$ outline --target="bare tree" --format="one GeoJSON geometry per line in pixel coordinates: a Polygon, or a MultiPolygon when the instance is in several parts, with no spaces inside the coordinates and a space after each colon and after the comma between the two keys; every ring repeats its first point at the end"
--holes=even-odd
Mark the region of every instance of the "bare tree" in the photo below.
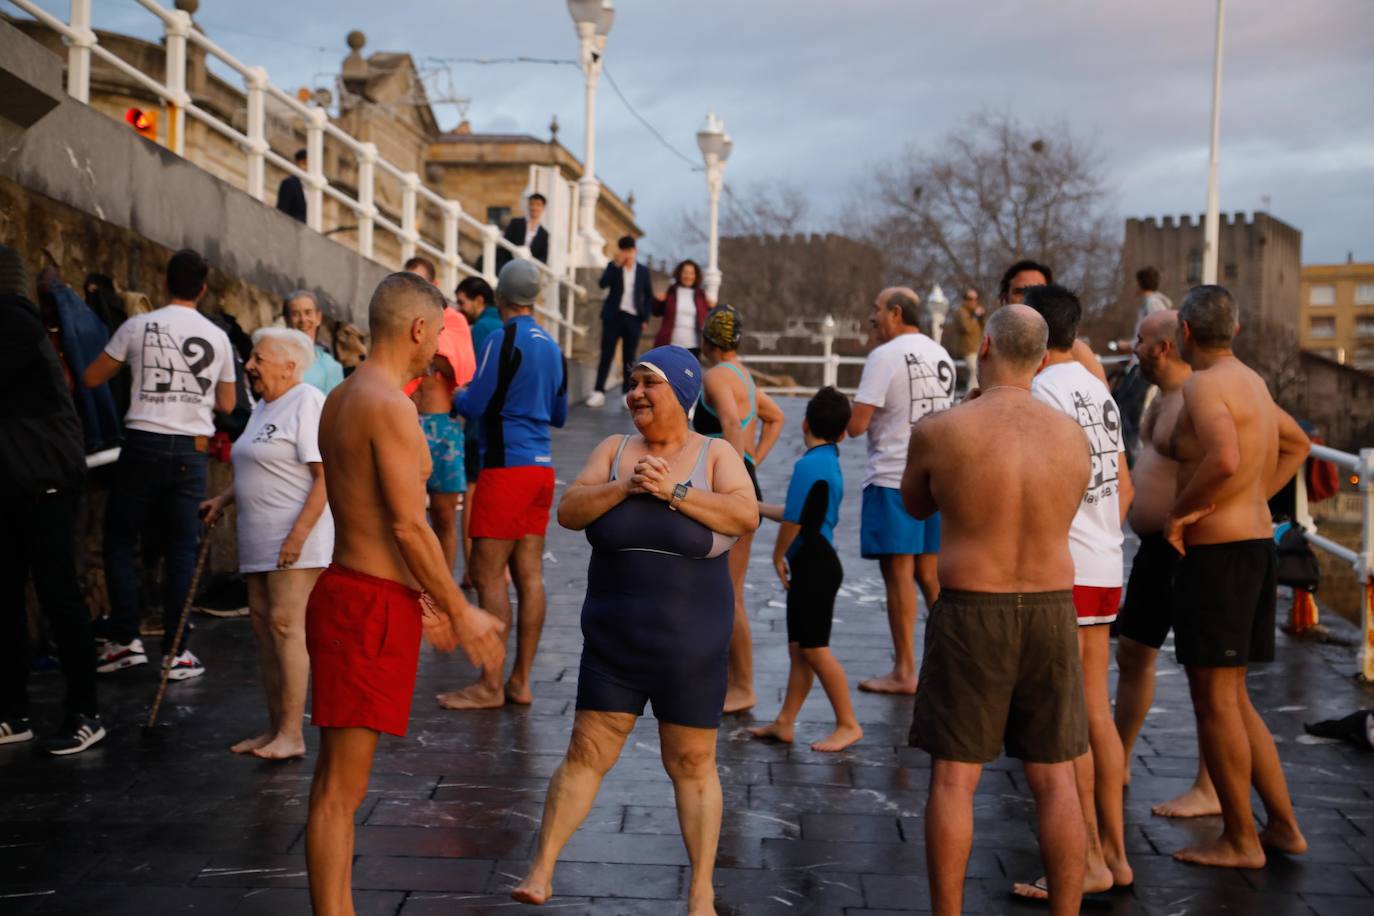
{"type": "Polygon", "coordinates": [[[984,112],[975,115],[928,151],[914,147],[896,159],[877,166],[869,181],[861,235],[885,255],[890,280],[922,288],[933,282],[983,290],[989,299],[1006,267],[1020,258],[1031,257],[1051,265],[1058,280],[1077,290],[1090,315],[1116,299],[1120,241],[1100,169],[1101,153],[1094,143],[1077,137],[1066,124],[1026,125],[1010,114],[984,112]]]}

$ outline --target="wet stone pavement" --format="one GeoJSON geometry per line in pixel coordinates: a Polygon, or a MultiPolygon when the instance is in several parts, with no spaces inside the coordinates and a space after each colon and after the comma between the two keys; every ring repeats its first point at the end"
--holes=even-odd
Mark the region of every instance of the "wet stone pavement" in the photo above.
{"type": "MultiPolygon", "coordinates": [[[[29,744],[0,748],[0,914],[289,914],[309,912],[302,835],[316,739],[306,760],[276,764],[233,756],[226,748],[264,724],[252,639],[247,620],[218,620],[196,617],[195,646],[210,669],[204,678],[170,687],[159,742],[140,742],[138,725],[156,688],[152,665],[100,681],[110,739],[75,759],[45,759],[29,744]]],[[[359,914],[418,916],[522,912],[507,896],[531,854],[546,783],[564,751],[572,720],[581,639],[578,622],[588,551],[584,538],[551,525],[546,560],[550,612],[536,665],[533,707],[474,713],[443,712],[432,697],[471,679],[465,660],[424,650],[408,738],[381,741],[369,794],[357,817],[356,900],[359,914]]],[[[776,526],[766,522],[754,550],[747,599],[754,629],[759,717],[728,717],[720,732],[719,760],[726,805],[715,877],[721,914],[891,914],[929,909],[922,818],[930,763],[925,753],[904,747],[912,701],[853,693],[866,738],[843,755],[814,754],[806,745],[828,733],[831,712],[818,685],[804,708],[793,748],[751,741],[744,729],[777,711],[787,674],[783,597],[768,562],[776,526]]],[[[1274,732],[1312,852],[1299,860],[1275,857],[1263,871],[1219,871],[1176,864],[1168,853],[1219,829],[1218,818],[1178,823],[1151,816],[1150,805],[1185,790],[1195,767],[1193,722],[1183,674],[1168,651],[1162,655],[1156,707],[1133,754],[1134,779],[1127,796],[1127,842],[1136,876],[1136,889],[1084,903],[1089,913],[1374,914],[1374,754],[1303,736],[1302,723],[1374,705],[1374,694],[1352,682],[1353,648],[1294,643],[1281,634],[1278,662],[1250,675],[1255,702],[1274,732]]],[[[571,914],[672,914],[684,912],[686,860],[652,719],[638,726],[587,822],[565,850],[549,909],[571,914]]],[[[1039,876],[1032,804],[1018,764],[1002,758],[987,769],[980,786],[966,900],[969,913],[1034,913],[1044,908],[1009,898],[1010,882],[1039,876]]],[[[877,564],[857,559],[863,445],[842,446],[848,486],[838,536],[847,581],[836,611],[833,645],[851,680],[888,670],[890,649],[877,564]]],[[[560,482],[570,480],[599,437],[630,428],[625,411],[610,406],[598,413],[578,408],[554,441],[560,482]]],[[[800,453],[800,401],[791,401],[784,441],[760,472],[766,499],[781,501],[791,461],[800,453]]],[[[57,715],[60,678],[44,671],[33,676],[36,727],[50,727],[57,715]]]]}

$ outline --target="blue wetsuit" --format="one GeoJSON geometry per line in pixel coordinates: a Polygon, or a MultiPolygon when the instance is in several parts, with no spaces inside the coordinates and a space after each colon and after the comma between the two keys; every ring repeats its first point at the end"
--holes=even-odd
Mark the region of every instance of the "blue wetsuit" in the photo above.
{"type": "MultiPolygon", "coordinates": [[[[727,658],[733,623],[734,599],[727,554],[736,539],[715,533],[651,495],[632,495],[587,526],[586,534],[593,549],[581,622],[584,637],[576,709],[641,714],[650,701],[657,720],[690,727],[718,728],[727,687],[727,658]]],[[[687,486],[709,491],[705,461],[712,443],[703,443],[687,486]]],[[[615,481],[628,436],[624,438],[612,464],[610,479],[615,481]]]]}

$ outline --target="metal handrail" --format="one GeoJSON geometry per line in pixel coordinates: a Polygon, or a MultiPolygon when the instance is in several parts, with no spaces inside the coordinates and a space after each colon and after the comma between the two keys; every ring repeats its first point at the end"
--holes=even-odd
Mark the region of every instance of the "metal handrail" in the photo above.
{"type": "MultiPolygon", "coordinates": [[[[442,282],[452,286],[458,275],[483,276],[495,283],[495,250],[499,247],[532,261],[545,280],[574,295],[588,295],[581,285],[531,257],[529,250],[503,239],[496,230],[463,211],[460,204],[419,183],[419,177],[378,155],[373,144],[361,142],[324,116],[323,111],[306,105],[267,80],[264,70],[248,65],[201,32],[184,11],[168,9],[156,0],[134,0],[161,21],[166,32],[167,82],[149,76],[102,46],[89,24],[92,0],[72,0],[72,25],[57,18],[30,0],[9,1],[63,38],[69,44],[68,93],[84,103],[89,101],[89,59],[93,54],[169,105],[168,146],[184,156],[183,112],[245,150],[249,159],[248,192],[266,203],[263,164],[269,163],[301,180],[307,189],[307,224],[323,232],[322,208],[325,197],[352,211],[359,218],[359,254],[373,258],[372,226],[379,226],[399,239],[403,260],[417,248],[436,258],[447,273],[442,282]],[[185,90],[186,50],[189,42],[242,76],[248,103],[248,125],[246,134],[192,102],[185,90]],[[312,151],[310,171],[301,170],[271,149],[266,140],[265,109],[260,100],[270,97],[304,119],[308,149],[312,151]],[[323,173],[322,141],[327,135],[360,157],[359,182],[369,181],[367,200],[356,199],[328,183],[323,173]],[[376,211],[373,167],[401,182],[405,201],[399,225],[376,211]],[[446,229],[442,243],[424,239],[413,203],[418,198],[436,205],[445,214],[446,229]],[[453,226],[465,226],[483,242],[483,272],[463,262],[453,226]]],[[[578,336],[587,331],[554,308],[539,306],[540,314],[578,336]]]]}

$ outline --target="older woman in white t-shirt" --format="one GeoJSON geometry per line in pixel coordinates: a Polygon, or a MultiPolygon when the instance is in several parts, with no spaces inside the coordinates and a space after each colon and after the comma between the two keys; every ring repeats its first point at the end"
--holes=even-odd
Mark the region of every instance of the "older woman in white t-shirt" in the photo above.
{"type": "Polygon", "coordinates": [[[263,328],[253,334],[253,351],[244,368],[258,400],[246,428],[233,447],[234,484],[201,506],[208,521],[218,517],[229,503],[236,503],[240,570],[246,577],[252,625],[256,636],[269,716],[267,731],[232,746],[234,753],[249,753],[265,759],[283,759],[304,755],[303,720],[309,671],[305,634],[305,607],[316,580],[332,558],[334,528],[327,502],[318,438],[319,419],[326,396],[302,379],[314,358],[314,343],[300,331],[281,328],[263,328]]]}

